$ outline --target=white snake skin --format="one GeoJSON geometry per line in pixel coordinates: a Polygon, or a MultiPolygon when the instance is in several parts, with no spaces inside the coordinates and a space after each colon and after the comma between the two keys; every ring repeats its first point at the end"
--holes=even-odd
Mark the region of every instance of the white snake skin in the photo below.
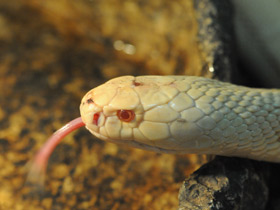
{"type": "Polygon", "coordinates": [[[91,133],[101,139],[112,142],[160,152],[176,153],[180,154],[185,153],[210,154],[229,156],[247,157],[252,159],[276,162],[280,162],[280,90],[272,89],[254,89],[200,77],[186,76],[125,76],[113,79],[87,93],[82,100],[80,108],[82,119],[91,133]],[[130,122],[123,122],[116,116],[117,110],[134,110],[135,118],[130,122]],[[97,125],[93,124],[93,117],[96,112],[100,114],[97,125]]]}

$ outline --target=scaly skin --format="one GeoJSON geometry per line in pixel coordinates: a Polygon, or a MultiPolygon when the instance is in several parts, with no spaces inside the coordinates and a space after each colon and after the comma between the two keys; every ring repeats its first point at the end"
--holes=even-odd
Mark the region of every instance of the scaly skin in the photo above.
{"type": "Polygon", "coordinates": [[[82,119],[89,131],[99,138],[108,141],[160,152],[175,153],[190,153],[245,157],[253,159],[275,162],[280,162],[280,90],[256,89],[244,87],[205,78],[189,76],[125,76],[113,79],[102,85],[89,91],[82,100],[80,108],[82,119]],[[131,110],[135,112],[135,118],[129,122],[121,121],[117,115],[117,110],[131,110]],[[96,112],[99,117],[95,118],[97,125],[93,121],[96,112]]]}

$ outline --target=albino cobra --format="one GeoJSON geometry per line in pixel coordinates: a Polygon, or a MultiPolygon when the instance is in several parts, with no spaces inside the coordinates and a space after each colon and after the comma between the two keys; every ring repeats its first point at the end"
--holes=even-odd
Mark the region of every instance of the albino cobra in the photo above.
{"type": "Polygon", "coordinates": [[[63,137],[74,130],[85,125],[92,134],[103,140],[115,143],[123,144],[143,149],[159,152],[180,154],[185,153],[208,154],[243,157],[259,160],[275,162],[280,162],[280,90],[272,89],[256,89],[235,85],[201,77],[187,76],[123,76],[109,81],[91,90],[83,97],[80,107],[81,117],[72,121],[55,133],[45,144],[35,157],[33,168],[40,171],[45,170],[47,161],[53,150],[63,137]]]}

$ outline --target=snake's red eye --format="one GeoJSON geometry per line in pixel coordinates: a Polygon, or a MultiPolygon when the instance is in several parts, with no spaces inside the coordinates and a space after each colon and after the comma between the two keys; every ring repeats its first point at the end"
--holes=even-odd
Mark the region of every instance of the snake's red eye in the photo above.
{"type": "Polygon", "coordinates": [[[100,116],[100,114],[99,113],[95,113],[93,116],[93,124],[98,125],[98,120],[100,116]]]}
{"type": "Polygon", "coordinates": [[[131,121],[135,118],[135,114],[134,111],[130,110],[118,110],[117,113],[118,118],[122,121],[126,122],[130,122],[131,121]]]}

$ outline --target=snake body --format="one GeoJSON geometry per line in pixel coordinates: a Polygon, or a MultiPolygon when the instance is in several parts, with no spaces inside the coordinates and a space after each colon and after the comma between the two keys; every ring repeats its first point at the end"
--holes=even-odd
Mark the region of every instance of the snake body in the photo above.
{"type": "Polygon", "coordinates": [[[81,117],[88,130],[97,137],[107,141],[159,152],[181,154],[185,153],[208,154],[243,157],[259,160],[275,162],[280,162],[280,90],[274,89],[257,89],[240,86],[200,77],[190,76],[123,76],[111,80],[91,90],[83,97],[80,107],[81,117]],[[124,119],[119,115],[120,111],[125,111],[124,119]]]}

